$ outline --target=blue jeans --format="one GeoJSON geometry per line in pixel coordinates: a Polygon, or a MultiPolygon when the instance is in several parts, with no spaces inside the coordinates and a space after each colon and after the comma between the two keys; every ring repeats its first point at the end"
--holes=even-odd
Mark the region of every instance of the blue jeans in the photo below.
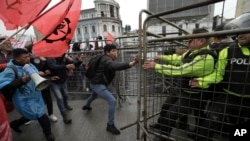
{"type": "Polygon", "coordinates": [[[97,97],[98,96],[102,98],[107,101],[109,105],[108,114],[108,123],[109,125],[113,125],[114,123],[115,112],[116,104],[116,100],[115,98],[110,91],[111,90],[108,90],[107,86],[106,86],[102,84],[90,84],[90,88],[92,89],[92,93],[90,97],[89,97],[85,106],[91,107],[90,106],[91,104],[97,97]]]}
{"type": "Polygon", "coordinates": [[[68,97],[66,89],[66,81],[65,83],[59,84],[51,83],[50,87],[53,94],[55,95],[57,102],[58,107],[61,113],[61,114],[67,111],[65,107],[66,106],[68,105],[68,97]]]}

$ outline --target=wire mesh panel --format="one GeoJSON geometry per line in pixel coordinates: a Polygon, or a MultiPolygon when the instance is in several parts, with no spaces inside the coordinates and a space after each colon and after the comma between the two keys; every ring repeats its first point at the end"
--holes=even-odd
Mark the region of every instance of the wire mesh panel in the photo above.
{"type": "Polygon", "coordinates": [[[92,57],[98,54],[103,54],[103,50],[94,50],[90,51],[82,51],[71,53],[66,54],[71,57],[74,60],[78,60],[80,56],[84,56],[85,58],[83,62],[78,66],[76,67],[74,71],[68,74],[69,76],[67,82],[67,87],[68,93],[70,93],[74,95],[83,95],[90,94],[91,90],[89,86],[90,82],[90,81],[85,75],[85,71],[88,63],[91,57],[92,57]]]}
{"type": "MultiPolygon", "coordinates": [[[[115,80],[119,90],[120,94],[120,96],[126,97],[127,96],[137,96],[137,87],[139,77],[138,76],[139,72],[138,71],[138,65],[136,65],[136,66],[126,70],[117,72],[117,75],[115,80]]],[[[132,49],[120,48],[119,51],[119,56],[117,60],[118,61],[124,62],[128,62],[132,61],[137,54],[138,54],[138,50],[136,49],[132,49]]]]}
{"type": "MultiPolygon", "coordinates": [[[[220,33],[209,33],[193,35],[180,35],[165,37],[155,35],[155,38],[148,38],[147,28],[150,19],[157,18],[164,15],[164,13],[169,14],[174,11],[168,11],[150,16],[143,25],[144,27],[139,34],[143,34],[142,41],[143,48],[140,50],[144,59],[141,64],[145,70],[139,71],[142,90],[140,92],[143,105],[139,110],[142,114],[140,121],[144,124],[138,123],[142,133],[141,138],[145,140],[155,138],[154,141],[173,140],[183,141],[195,140],[199,141],[206,140],[217,140],[217,141],[234,139],[238,132],[239,137],[239,129],[245,128],[249,128],[250,109],[249,88],[249,54],[242,48],[237,45],[237,41],[233,41],[222,48],[215,48],[214,52],[217,52],[217,55],[207,54],[199,54],[200,57],[204,59],[204,64],[200,66],[200,70],[188,66],[193,66],[196,62],[189,63],[186,59],[192,56],[193,51],[187,51],[180,55],[181,61],[177,63],[178,54],[162,56],[160,59],[167,61],[158,61],[154,60],[155,65],[149,61],[145,64],[144,61],[153,58],[148,54],[161,55],[166,54],[165,51],[172,47],[177,48],[183,48],[177,45],[185,44],[190,46],[195,42],[203,38],[208,40],[208,37],[212,37],[220,35],[234,35],[247,36],[240,34],[241,30],[236,30],[232,31],[228,30],[220,33]],[[229,49],[222,49],[229,46],[229,49]],[[188,69],[189,73],[184,72],[188,69]],[[209,55],[212,57],[207,59],[209,55]],[[151,70],[147,68],[153,68],[151,70]]],[[[244,42],[246,47],[250,44],[244,42]]],[[[208,0],[207,3],[212,2],[208,0]]],[[[189,10],[192,6],[190,4],[189,10]]]]}
{"type": "MultiPolygon", "coordinates": [[[[179,48],[178,46],[169,43],[165,43],[165,39],[159,40],[152,40],[154,48],[151,49],[152,44],[147,43],[142,54],[147,54],[145,58],[153,58],[148,54],[161,55],[161,59],[166,61],[158,61],[154,60],[155,65],[152,69],[142,71],[143,92],[142,100],[145,102],[142,108],[144,128],[147,132],[162,140],[166,139],[182,141],[185,140],[216,140],[218,141],[231,139],[239,129],[249,126],[250,111],[249,86],[249,55],[244,54],[242,49],[233,41],[225,46],[223,50],[218,51],[219,55],[205,54],[196,54],[200,59],[204,59],[204,63],[199,68],[195,65],[199,60],[192,62],[194,58],[190,58],[189,62],[185,59],[190,57],[197,50],[191,50],[192,43],[206,37],[202,37],[186,38],[180,41],[184,44],[189,44],[191,51],[187,51],[180,55],[175,54],[177,53],[166,55],[165,51],[172,47],[179,48]],[[206,77],[211,77],[209,82],[206,77]],[[192,87],[195,83],[196,87],[192,87]]],[[[150,59],[146,62],[150,64],[150,59]]]]}

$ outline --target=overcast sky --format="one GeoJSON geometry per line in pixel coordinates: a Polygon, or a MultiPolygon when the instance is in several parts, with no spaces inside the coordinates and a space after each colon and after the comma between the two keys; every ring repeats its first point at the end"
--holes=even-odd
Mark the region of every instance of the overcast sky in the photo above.
{"type": "MultiPolygon", "coordinates": [[[[119,3],[120,7],[120,13],[123,24],[123,26],[128,25],[126,24],[131,25],[132,30],[137,29],[138,29],[138,23],[139,13],[142,9],[146,9],[147,7],[147,0],[114,0],[119,3]]],[[[235,15],[236,0],[226,0],[224,10],[227,12],[224,12],[224,17],[229,18],[233,18],[235,15]]],[[[94,8],[94,4],[93,0],[83,0],[81,9],[94,8]]],[[[0,34],[3,35],[10,35],[14,33],[16,31],[6,31],[1,20],[0,21],[0,34]]],[[[215,15],[221,15],[222,11],[222,2],[218,3],[217,2],[215,9],[215,15]]],[[[26,34],[33,34],[33,30],[32,29],[28,29],[30,30],[26,31],[26,34]]],[[[49,6],[54,4],[58,2],[60,0],[52,0],[52,4],[49,5],[49,6]]]]}

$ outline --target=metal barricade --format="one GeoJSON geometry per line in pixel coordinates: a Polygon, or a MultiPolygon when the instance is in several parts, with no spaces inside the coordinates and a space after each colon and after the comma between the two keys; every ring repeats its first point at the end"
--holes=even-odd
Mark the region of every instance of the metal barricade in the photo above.
{"type": "MultiPolygon", "coordinates": [[[[120,88],[126,90],[130,90],[137,91],[137,120],[133,123],[128,124],[120,129],[124,130],[137,124],[137,140],[153,140],[154,137],[160,137],[175,141],[176,140],[180,141],[185,140],[195,140],[198,138],[190,138],[194,136],[200,135],[196,130],[197,126],[202,127],[199,122],[203,120],[211,120],[206,115],[209,112],[208,106],[214,104],[213,99],[204,100],[200,100],[201,108],[198,107],[190,110],[186,115],[186,119],[183,120],[179,118],[175,121],[176,125],[174,126],[166,124],[162,125],[158,128],[150,128],[150,124],[158,123],[160,115],[165,114],[169,111],[168,109],[175,105],[177,100],[180,98],[178,94],[184,89],[178,85],[182,82],[182,77],[178,78],[159,74],[151,70],[144,71],[141,67],[144,61],[152,59],[157,54],[163,54],[165,50],[172,47],[177,48],[182,48],[186,46],[188,40],[196,38],[207,37],[211,37],[219,35],[233,35],[241,33],[249,33],[250,29],[246,29],[232,30],[201,34],[191,35],[186,31],[180,28],[176,25],[164,19],[158,18],[161,16],[198,7],[214,3],[219,1],[208,0],[207,1],[161,13],[153,14],[146,10],[142,10],[139,16],[139,20],[138,43],[134,50],[138,49],[139,58],[140,58],[139,64],[135,71],[119,75],[119,83],[121,83],[120,88]],[[147,30],[150,20],[156,18],[157,18],[182,31],[186,35],[178,36],[180,35],[165,37],[148,32],[147,30]],[[164,125],[173,128],[172,132],[168,135],[164,134],[164,125]],[[142,26],[141,16],[143,12],[149,15],[144,22],[142,26]],[[201,110],[201,113],[195,113],[196,110],[201,110]],[[149,36],[155,37],[150,39],[149,36]],[[199,115],[201,114],[206,114],[203,116],[199,115]],[[130,82],[130,85],[125,83],[130,82]]],[[[225,127],[222,127],[215,131],[216,135],[209,139],[218,140],[228,140],[228,132],[224,131],[225,127]]],[[[214,91],[200,90],[201,94],[208,92],[212,94],[216,92],[214,91]]],[[[245,118],[239,115],[236,115],[237,122],[245,118]]],[[[167,116],[163,117],[168,120],[173,120],[167,116]]],[[[222,116],[226,118],[228,116],[222,112],[222,116]]],[[[209,131],[213,131],[215,129],[205,128],[209,131]]],[[[124,48],[124,52],[129,52],[128,49],[124,48]]],[[[161,64],[166,64],[166,62],[157,62],[161,64]]],[[[228,123],[221,123],[227,127],[228,123]]],[[[236,105],[240,108],[245,105],[236,105]]],[[[220,103],[227,105],[226,101],[220,103]]],[[[179,108],[186,108],[179,105],[179,108]]],[[[246,84],[242,84],[244,88],[246,84]]],[[[177,116],[181,115],[177,112],[177,116]]]]}

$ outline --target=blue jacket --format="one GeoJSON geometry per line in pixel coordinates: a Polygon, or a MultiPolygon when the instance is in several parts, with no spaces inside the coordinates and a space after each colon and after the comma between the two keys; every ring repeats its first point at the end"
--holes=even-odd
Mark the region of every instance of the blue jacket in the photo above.
{"type": "MultiPolygon", "coordinates": [[[[45,114],[44,102],[42,98],[41,91],[37,91],[35,88],[35,82],[31,79],[29,82],[16,89],[13,96],[12,101],[17,111],[26,118],[30,119],[31,120],[35,120],[39,118],[43,115],[45,114]]],[[[14,79],[15,81],[15,73],[11,68],[7,68],[2,72],[0,74],[0,89],[4,88],[6,86],[12,82],[14,79]]],[[[25,73],[23,69],[23,66],[13,64],[12,60],[7,64],[10,65],[15,65],[18,71],[18,76],[19,78],[25,75],[25,73]]],[[[37,71],[37,70],[34,65],[30,64],[28,64],[32,66],[35,71],[37,71]]]]}

